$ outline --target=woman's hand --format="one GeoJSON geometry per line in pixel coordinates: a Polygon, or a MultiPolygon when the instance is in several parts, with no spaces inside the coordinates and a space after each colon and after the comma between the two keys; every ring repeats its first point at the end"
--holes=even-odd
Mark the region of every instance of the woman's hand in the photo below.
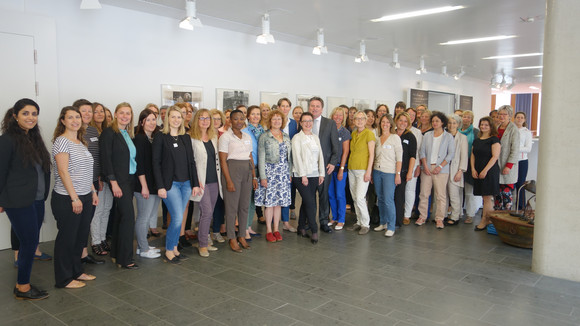
{"type": "Polygon", "coordinates": [[[261,186],[265,188],[267,188],[267,179],[262,179],[260,182],[261,186]]]}
{"type": "Polygon", "coordinates": [[[254,191],[255,190],[259,189],[258,188],[258,183],[257,179],[253,179],[252,182],[254,191]]]}
{"type": "Polygon", "coordinates": [[[426,175],[431,176],[431,172],[429,168],[429,167],[424,166],[423,169],[423,171],[426,175]]]}
{"type": "Polygon", "coordinates": [[[485,178],[487,174],[487,170],[483,169],[485,170],[482,170],[479,174],[479,178],[481,179],[485,179],[485,178]]]}
{"type": "Polygon", "coordinates": [[[192,195],[194,196],[198,196],[202,194],[201,189],[200,187],[193,187],[192,190],[192,195]]]}
{"type": "Polygon", "coordinates": [[[319,185],[320,185],[324,182],[324,178],[326,177],[322,176],[319,176],[318,186],[319,185]]]}
{"type": "Polygon", "coordinates": [[[502,170],[502,175],[507,175],[509,174],[511,169],[507,167],[503,167],[505,168],[502,170]]]}
{"type": "Polygon", "coordinates": [[[476,170],[474,169],[472,169],[472,177],[475,179],[479,179],[479,176],[476,170]]]}
{"type": "Polygon", "coordinates": [[[145,185],[142,189],[141,194],[144,199],[148,199],[150,194],[147,186],[145,185]]]}
{"type": "Polygon", "coordinates": [[[82,213],[83,207],[82,203],[79,198],[77,198],[77,200],[72,202],[72,205],[73,213],[78,214],[82,213]]]}
{"type": "Polygon", "coordinates": [[[4,208],[2,207],[0,207],[0,213],[3,213],[4,212],[4,208]]]}
{"type": "Polygon", "coordinates": [[[98,183],[99,187],[98,191],[102,191],[103,189],[104,183],[99,177],[99,179],[98,183]]]}
{"type": "Polygon", "coordinates": [[[421,172],[420,166],[417,166],[415,170],[414,177],[419,177],[421,172]]]}
{"type": "Polygon", "coordinates": [[[235,192],[235,187],[233,182],[231,181],[226,181],[227,191],[231,192],[235,192]]]}
{"type": "Polygon", "coordinates": [[[121,198],[123,195],[123,193],[121,189],[118,185],[117,182],[111,182],[111,189],[113,193],[114,197],[119,198],[121,198]]]}
{"type": "Polygon", "coordinates": [[[461,176],[462,178],[463,172],[460,170],[459,169],[454,177],[454,182],[460,182],[461,180],[461,176]]]}
{"type": "Polygon", "coordinates": [[[303,176],[302,179],[302,183],[304,186],[308,186],[308,178],[305,176],[303,176]]]}
{"type": "Polygon", "coordinates": [[[401,178],[400,174],[396,174],[395,177],[395,185],[400,185],[401,183],[401,178]]]}
{"type": "Polygon", "coordinates": [[[440,166],[436,166],[431,172],[431,174],[436,175],[438,175],[442,169],[441,170],[440,166]]]}
{"type": "Polygon", "coordinates": [[[344,171],[343,169],[339,169],[338,173],[337,174],[337,179],[338,181],[342,181],[343,179],[343,171],[344,171]]]}
{"type": "Polygon", "coordinates": [[[167,192],[165,188],[162,188],[158,189],[158,196],[163,199],[166,199],[167,197],[167,192]]]}
{"type": "Polygon", "coordinates": [[[94,206],[98,206],[99,202],[98,194],[95,192],[93,192],[92,195],[92,205],[94,206]]]}
{"type": "Polygon", "coordinates": [[[406,176],[406,180],[408,183],[411,179],[412,181],[413,175],[413,171],[411,170],[409,170],[406,176]]]}
{"type": "Polygon", "coordinates": [[[365,173],[363,178],[364,182],[368,182],[371,181],[371,172],[365,172],[365,173]]]}

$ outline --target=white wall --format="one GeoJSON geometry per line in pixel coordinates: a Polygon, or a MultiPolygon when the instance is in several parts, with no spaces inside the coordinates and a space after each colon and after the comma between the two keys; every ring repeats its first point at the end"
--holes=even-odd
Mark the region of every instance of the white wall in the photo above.
{"type": "MultiPolygon", "coordinates": [[[[40,84],[40,95],[37,99],[42,109],[40,125],[49,140],[60,108],[80,98],[98,101],[113,109],[119,102],[128,101],[137,112],[148,102],[161,103],[161,84],[200,86],[204,89],[203,107],[215,107],[216,88],[250,89],[250,103],[258,104],[260,91],[272,91],[287,92],[294,103],[297,94],[317,94],[325,99],[329,96],[369,99],[372,106],[378,100],[387,100],[390,107],[398,100],[407,100],[408,88],[414,88],[421,77],[424,89],[473,96],[476,119],[487,114],[491,104],[490,92],[487,81],[464,78],[458,81],[433,73],[417,76],[414,68],[391,69],[386,63],[373,61],[367,64],[354,64],[353,57],[334,53],[323,56],[312,55],[309,47],[282,42],[267,46],[256,44],[254,36],[206,26],[193,32],[178,29],[178,21],[164,17],[104,5],[102,10],[80,11],[78,0],[0,0],[0,31],[34,35],[39,57],[37,68],[37,80],[40,84]]],[[[47,209],[47,220],[53,219],[47,209]]],[[[7,101],[14,104],[16,98],[7,101]]]]}

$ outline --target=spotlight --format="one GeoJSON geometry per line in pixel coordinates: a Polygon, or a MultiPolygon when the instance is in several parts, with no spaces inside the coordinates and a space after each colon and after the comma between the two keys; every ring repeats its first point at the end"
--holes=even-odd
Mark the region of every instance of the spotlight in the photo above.
{"type": "Polygon", "coordinates": [[[97,9],[101,9],[102,8],[100,3],[99,0],[82,0],[80,7],[80,9],[85,10],[97,9]]]}
{"type": "Polygon", "coordinates": [[[262,44],[266,44],[270,43],[274,44],[275,42],[274,38],[272,34],[270,34],[270,26],[269,13],[268,15],[267,13],[263,15],[262,20],[262,34],[258,35],[256,41],[257,43],[262,44]]]}
{"type": "Polygon", "coordinates": [[[427,71],[425,67],[424,57],[422,55],[420,58],[419,68],[416,70],[416,74],[419,75],[427,73],[427,71]]]}
{"type": "Polygon", "coordinates": [[[196,27],[201,27],[203,26],[201,22],[196,16],[196,4],[194,0],[185,0],[186,17],[179,23],[179,27],[183,29],[189,30],[193,30],[195,26],[196,27]]]}
{"type": "Polygon", "coordinates": [[[357,63],[361,63],[368,62],[369,60],[368,56],[366,54],[366,46],[364,40],[361,40],[360,45],[360,47],[359,56],[356,57],[354,61],[357,63]]]}
{"type": "Polygon", "coordinates": [[[446,65],[442,65],[441,70],[441,74],[447,77],[448,75],[447,71],[447,67],[446,65]]]}
{"type": "Polygon", "coordinates": [[[398,69],[400,68],[400,64],[398,58],[398,51],[399,50],[395,49],[393,51],[393,58],[391,64],[390,64],[392,68],[398,69]]]}
{"type": "Polygon", "coordinates": [[[317,46],[313,48],[313,49],[312,53],[316,55],[326,54],[328,53],[327,48],[325,45],[324,38],[324,33],[322,28],[320,28],[317,32],[317,46]]]}
{"type": "Polygon", "coordinates": [[[458,80],[465,75],[465,71],[463,66],[462,68],[461,66],[460,71],[458,74],[454,74],[453,77],[456,80],[458,80]]]}

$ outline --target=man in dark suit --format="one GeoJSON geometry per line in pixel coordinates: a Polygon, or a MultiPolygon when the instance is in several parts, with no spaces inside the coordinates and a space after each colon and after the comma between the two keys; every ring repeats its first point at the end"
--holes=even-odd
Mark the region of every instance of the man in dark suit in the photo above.
{"type": "Polygon", "coordinates": [[[324,159],[324,163],[326,167],[326,175],[323,183],[317,187],[319,202],[319,217],[320,229],[327,233],[331,233],[332,229],[327,225],[329,220],[330,209],[328,193],[331,178],[330,177],[335,167],[339,163],[338,150],[339,146],[338,133],[335,123],[331,120],[322,116],[324,101],[319,97],[312,97],[309,101],[309,112],[311,112],[314,118],[313,133],[319,137],[324,159]]]}

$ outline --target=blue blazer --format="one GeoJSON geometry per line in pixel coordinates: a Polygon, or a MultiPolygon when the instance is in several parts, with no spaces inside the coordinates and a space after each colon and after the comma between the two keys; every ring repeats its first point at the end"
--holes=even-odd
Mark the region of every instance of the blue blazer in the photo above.
{"type": "MultiPolygon", "coordinates": [[[[442,138],[438,153],[437,154],[437,159],[436,164],[439,165],[445,160],[448,163],[442,168],[440,173],[449,173],[449,167],[451,162],[454,158],[455,150],[454,139],[452,135],[445,130],[442,135],[442,138]]],[[[423,136],[423,140],[420,149],[420,159],[426,158],[428,163],[431,158],[431,154],[433,149],[433,143],[434,131],[429,131],[423,136]]]]}
{"type": "Polygon", "coordinates": [[[298,126],[296,121],[292,119],[288,118],[289,136],[291,140],[298,132],[298,126]]]}

